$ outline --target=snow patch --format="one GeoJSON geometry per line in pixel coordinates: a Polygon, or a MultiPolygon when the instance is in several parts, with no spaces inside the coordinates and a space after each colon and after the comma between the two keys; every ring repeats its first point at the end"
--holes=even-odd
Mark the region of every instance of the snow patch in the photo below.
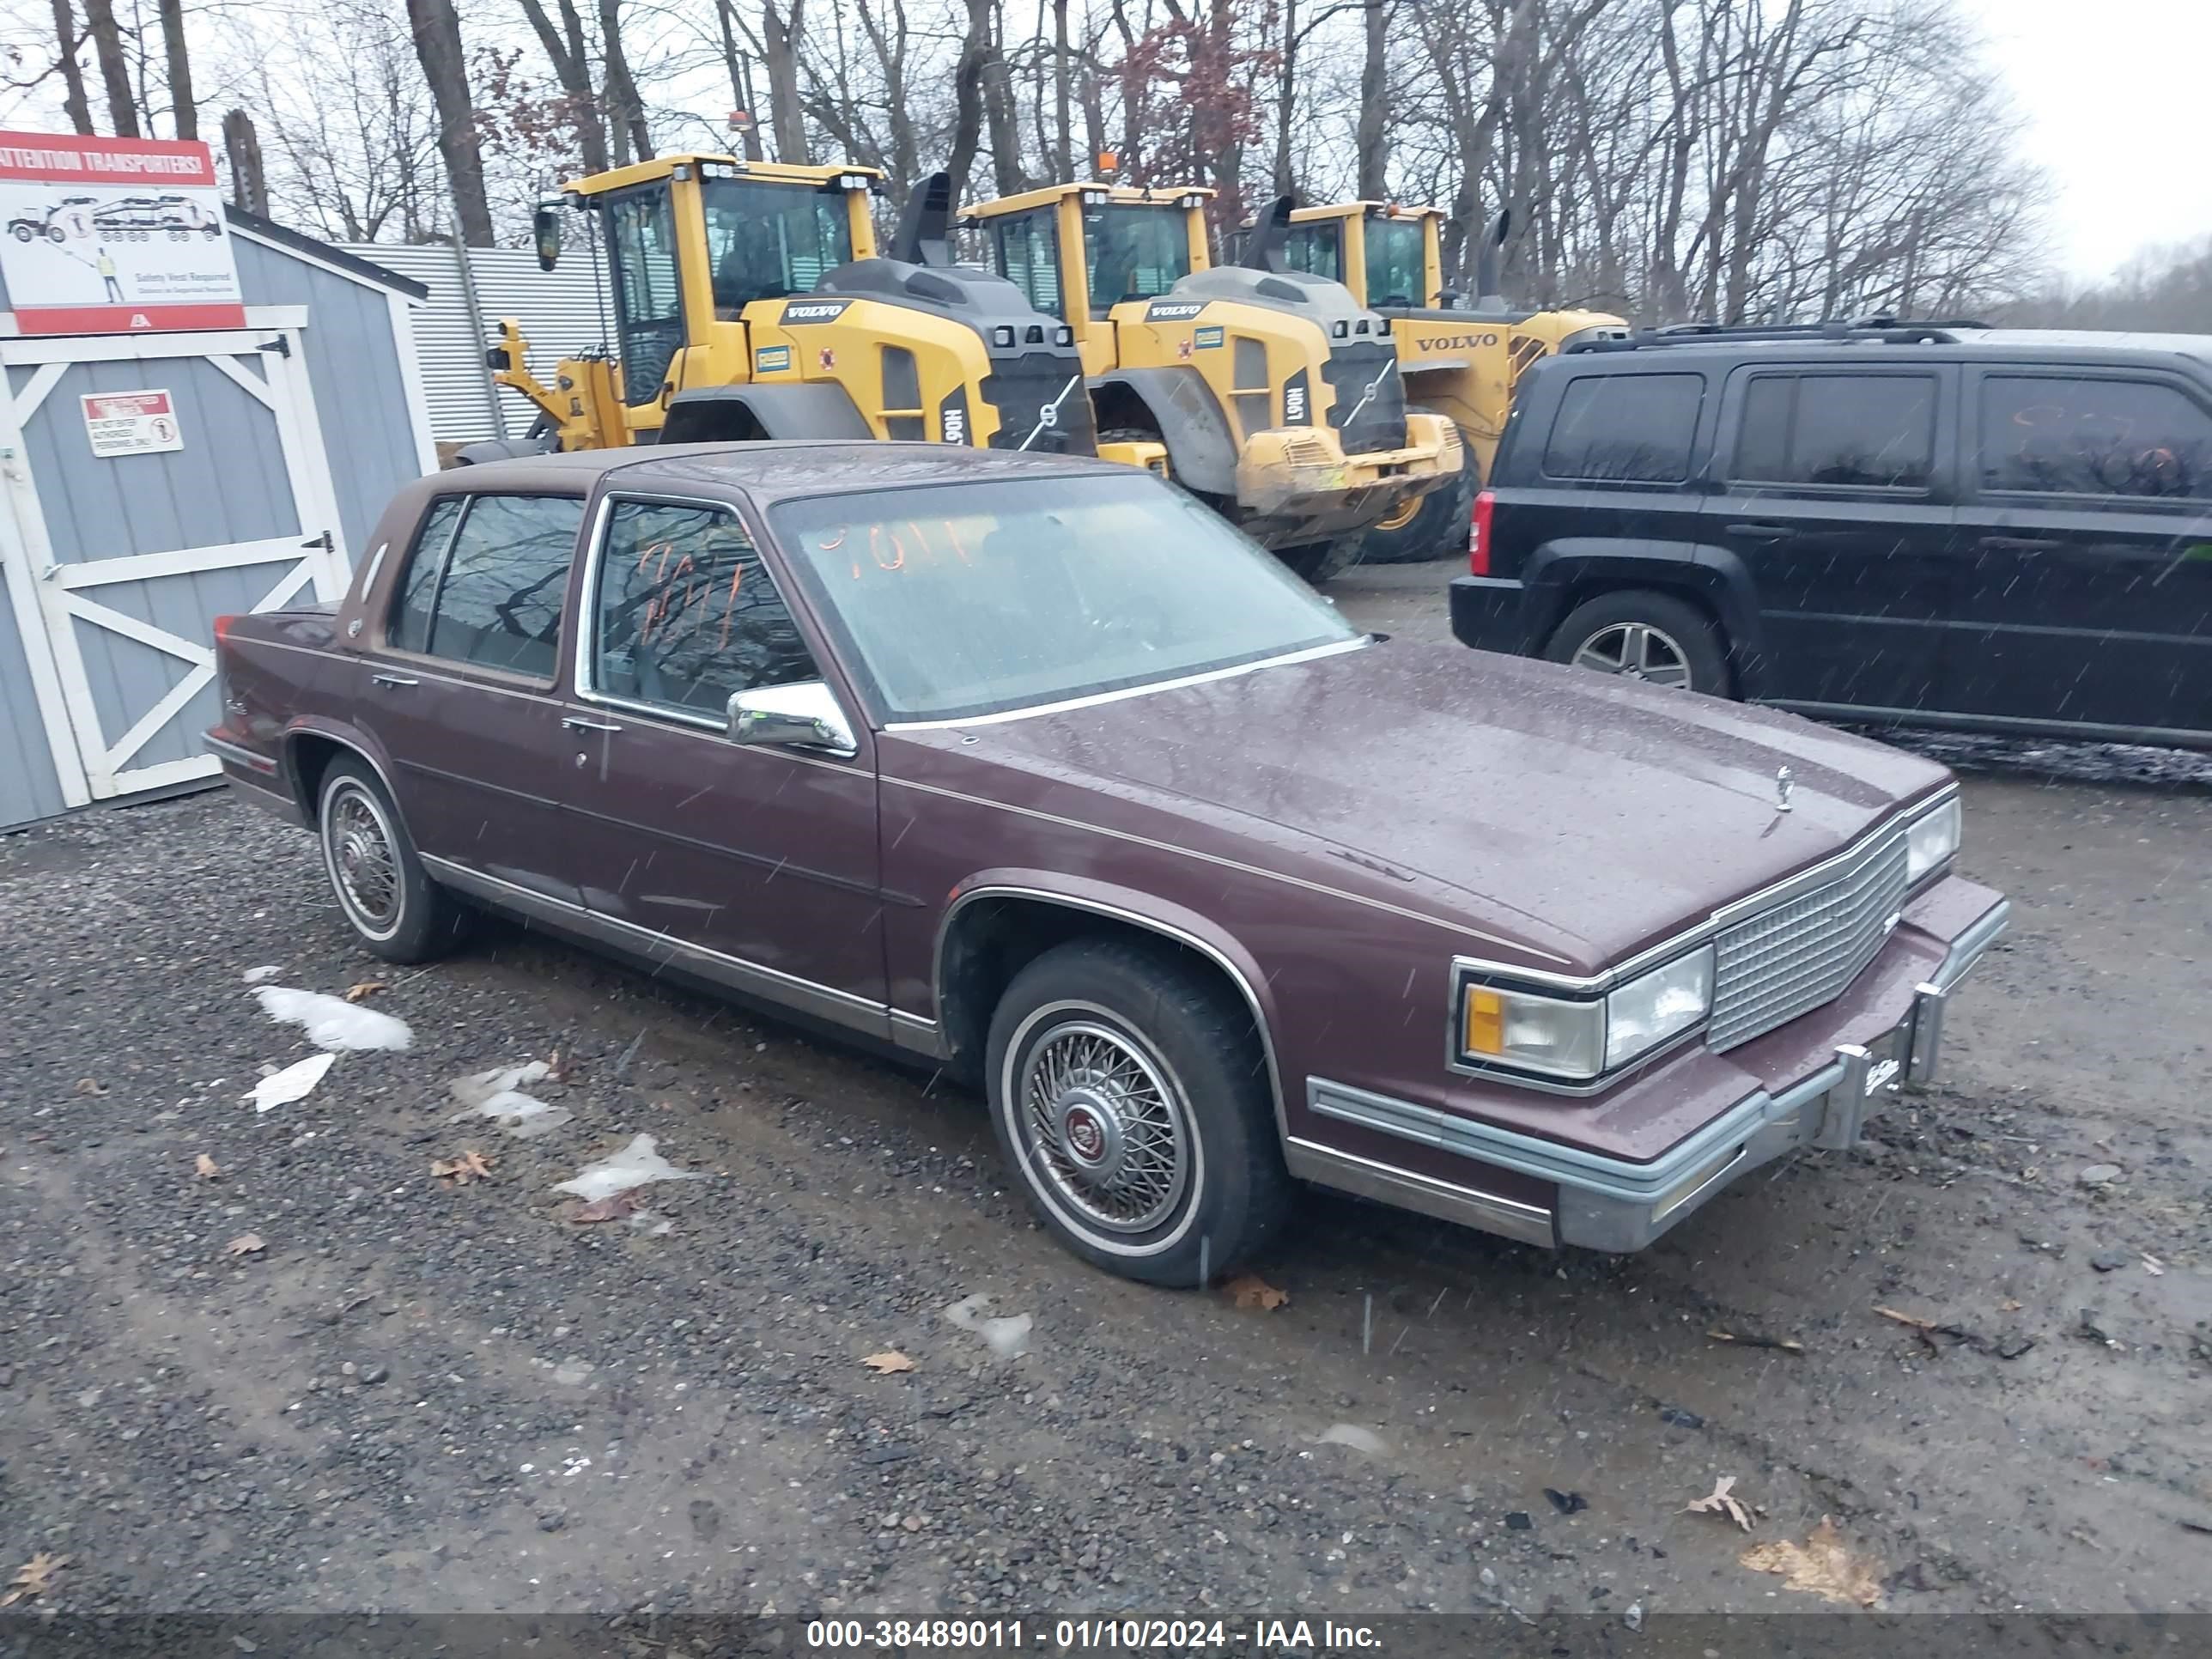
{"type": "Polygon", "coordinates": [[[252,1103],[258,1112],[265,1113],[275,1107],[301,1100],[313,1091],[335,1061],[336,1054],[327,1051],[309,1057],[260,1079],[250,1093],[241,1098],[252,1103]]]}
{"type": "Polygon", "coordinates": [[[262,985],[252,992],[271,1018],[302,1026],[308,1039],[319,1047],[333,1051],[374,1050],[404,1051],[411,1046],[411,1031],[404,1021],[337,997],[295,988],[262,985]]]}
{"type": "Polygon", "coordinates": [[[1330,1425],[1318,1438],[1318,1443],[1345,1446],[1370,1455],[1382,1455],[1386,1450],[1385,1443],[1377,1434],[1361,1426],[1345,1423],[1337,1423],[1330,1425]]]}
{"type": "Polygon", "coordinates": [[[574,1194],[587,1202],[594,1202],[631,1189],[660,1181],[706,1179],[704,1173],[678,1170],[658,1153],[655,1136],[641,1133],[634,1137],[620,1152],[582,1168],[574,1178],[554,1186],[554,1191],[574,1194]]]}
{"type": "Polygon", "coordinates": [[[258,966],[246,970],[243,975],[244,981],[251,986],[275,978],[282,970],[280,967],[272,964],[258,966]]]}
{"type": "Polygon", "coordinates": [[[944,1310],[944,1317],[957,1328],[980,1335],[998,1357],[1012,1359],[1027,1352],[1034,1317],[1029,1314],[1002,1317],[988,1316],[984,1311],[993,1300],[987,1293],[969,1296],[944,1310]]]}
{"type": "Polygon", "coordinates": [[[448,1085],[451,1092],[464,1108],[447,1119],[452,1122],[475,1116],[492,1119],[501,1131],[516,1139],[531,1139],[571,1122],[575,1114],[567,1107],[548,1103],[520,1091],[520,1085],[537,1081],[550,1074],[549,1063],[540,1060],[511,1067],[497,1068],[459,1079],[448,1085]]]}

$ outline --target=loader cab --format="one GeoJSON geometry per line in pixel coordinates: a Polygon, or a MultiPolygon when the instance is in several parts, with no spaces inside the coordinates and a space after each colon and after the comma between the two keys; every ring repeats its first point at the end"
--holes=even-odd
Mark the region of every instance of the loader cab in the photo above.
{"type": "Polygon", "coordinates": [[[595,214],[608,272],[616,356],[620,362],[626,425],[633,431],[658,426],[667,398],[683,385],[715,384],[742,377],[748,362],[744,330],[748,306],[811,294],[829,272],[876,252],[870,204],[876,172],[872,168],[789,167],[702,155],[665,156],[593,177],[569,187],[570,203],[595,214]]]}
{"type": "Polygon", "coordinates": [[[1294,210],[1282,255],[1286,268],[1344,283],[1364,306],[1392,310],[1439,308],[1450,303],[1443,289],[1439,228],[1443,213],[1436,208],[1403,208],[1370,201],[1294,210]]]}

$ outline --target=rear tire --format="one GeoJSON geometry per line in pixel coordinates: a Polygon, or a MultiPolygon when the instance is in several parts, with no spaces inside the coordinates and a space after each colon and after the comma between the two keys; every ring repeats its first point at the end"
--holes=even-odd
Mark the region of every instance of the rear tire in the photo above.
{"type": "Polygon", "coordinates": [[[1275,556],[1292,571],[1316,589],[1362,561],[1368,532],[1358,532],[1330,541],[1278,549],[1275,556]]]}
{"type": "Polygon", "coordinates": [[[1079,939],[1043,953],[1013,977],[993,1016],[987,1049],[987,1086],[992,1119],[1003,1155],[1044,1226],[1073,1255],[1124,1278],[1165,1286],[1195,1286],[1250,1259],[1286,1218],[1293,1195],[1250,1012],[1228,988],[1167,948],[1116,939],[1079,939]]]}
{"type": "Polygon", "coordinates": [[[1586,667],[1650,684],[1723,696],[1731,696],[1727,656],[1721,631],[1708,616],[1686,601],[1662,592],[1632,589],[1604,593],[1577,606],[1555,629],[1541,654],[1549,660],[1586,667]]]}
{"type": "MultiPolygon", "coordinates": [[[[1413,516],[1392,528],[1380,525],[1369,528],[1361,562],[1367,564],[1396,564],[1465,558],[1474,502],[1480,482],[1475,451],[1462,439],[1457,477],[1418,498],[1413,516]]],[[[1416,404],[1414,412],[1436,413],[1416,404]]]]}
{"type": "Polygon", "coordinates": [[[320,781],[316,825],[326,874],[342,914],[366,949],[390,962],[416,963],[434,960],[450,952],[465,937],[471,913],[427,875],[395,805],[371,767],[357,758],[333,760],[320,781]]]}

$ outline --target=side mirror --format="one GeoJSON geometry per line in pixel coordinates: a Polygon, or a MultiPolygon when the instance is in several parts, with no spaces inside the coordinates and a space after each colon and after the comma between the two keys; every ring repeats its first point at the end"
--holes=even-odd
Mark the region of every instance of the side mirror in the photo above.
{"type": "Polygon", "coordinates": [[[532,222],[536,256],[541,270],[550,271],[556,268],[562,245],[562,231],[556,210],[550,205],[541,204],[534,211],[532,222]]]}
{"type": "Polygon", "coordinates": [[[857,753],[858,744],[851,726],[830,689],[820,680],[738,692],[730,697],[727,707],[727,732],[732,741],[741,744],[812,748],[845,757],[857,753]]]}

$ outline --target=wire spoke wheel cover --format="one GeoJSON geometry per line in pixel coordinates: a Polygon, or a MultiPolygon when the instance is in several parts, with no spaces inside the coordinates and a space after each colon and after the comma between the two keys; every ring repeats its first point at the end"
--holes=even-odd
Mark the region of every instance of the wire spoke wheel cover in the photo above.
{"type": "Polygon", "coordinates": [[[404,893],[394,833],[380,803],[358,784],[348,779],[333,786],[325,804],[323,836],[327,865],[334,890],[354,925],[365,934],[382,939],[396,932],[401,921],[404,893]]]}
{"type": "Polygon", "coordinates": [[[1190,1190],[1194,1174],[1194,1135],[1188,1108],[1162,1066],[1127,1033],[1095,1018],[1062,1017],[1048,1024],[1024,1049],[1012,1114],[1023,1157],[1050,1200],[1079,1227],[1119,1235],[1138,1235],[1157,1229],[1176,1214],[1190,1190]]]}
{"type": "Polygon", "coordinates": [[[1690,688],[1692,678],[1686,654],[1679,641],[1660,629],[1647,623],[1626,622],[1608,624],[1589,636],[1577,648],[1571,658],[1572,665],[1665,687],[1690,688]]]}

